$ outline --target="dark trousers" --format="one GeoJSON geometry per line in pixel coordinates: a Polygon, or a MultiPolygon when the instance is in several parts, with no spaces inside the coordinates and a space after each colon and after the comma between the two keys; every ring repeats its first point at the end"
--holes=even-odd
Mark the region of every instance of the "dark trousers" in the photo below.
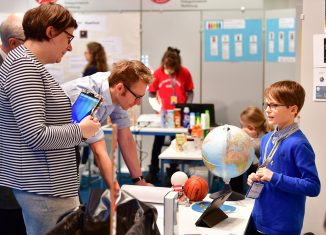
{"type": "MultiPolygon", "coordinates": [[[[161,153],[162,148],[164,145],[165,136],[155,136],[153,144],[151,160],[151,168],[157,170],[157,173],[159,170],[159,156],[161,153]]],[[[177,164],[170,164],[171,168],[176,168],[177,166],[177,164]]],[[[171,140],[175,139],[175,137],[173,136],[171,136],[171,140]]]]}
{"type": "Polygon", "coordinates": [[[18,203],[11,188],[0,186],[0,234],[3,235],[22,235],[26,234],[26,230],[23,217],[22,211],[19,204],[18,203]]]}
{"type": "Polygon", "coordinates": [[[161,152],[162,148],[164,144],[165,136],[155,136],[154,139],[152,150],[151,160],[151,164],[152,168],[157,169],[158,172],[159,166],[159,158],[158,158],[161,152]]]}
{"type": "Polygon", "coordinates": [[[22,214],[22,210],[20,209],[0,209],[0,234],[3,235],[26,235],[26,230],[22,214]]]}
{"type": "Polygon", "coordinates": [[[247,178],[251,173],[256,172],[257,168],[256,166],[252,165],[251,165],[246,172],[239,176],[231,179],[230,182],[231,189],[234,191],[245,195],[246,194],[247,186],[247,178]]]}
{"type": "Polygon", "coordinates": [[[262,235],[264,234],[259,232],[259,230],[258,232],[256,227],[255,225],[252,217],[250,215],[250,217],[245,233],[245,235],[262,235]]]}

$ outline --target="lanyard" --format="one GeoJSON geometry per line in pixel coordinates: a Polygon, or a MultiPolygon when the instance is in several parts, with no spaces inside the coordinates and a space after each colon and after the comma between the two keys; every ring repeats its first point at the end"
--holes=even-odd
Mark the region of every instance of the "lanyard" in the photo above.
{"type": "Polygon", "coordinates": [[[173,80],[171,75],[169,75],[169,76],[172,89],[173,93],[173,95],[175,95],[175,91],[176,81],[176,73],[173,78],[173,80]]]}
{"type": "MultiPolygon", "coordinates": [[[[264,159],[263,157],[264,161],[263,164],[260,166],[258,167],[261,168],[265,167],[269,164],[278,148],[281,142],[286,138],[298,130],[300,129],[298,128],[300,127],[296,126],[295,127],[279,138],[274,145],[270,153],[266,157],[267,153],[267,149],[271,140],[273,136],[273,134],[270,136],[268,140],[266,146],[265,144],[264,159]]],[[[275,134],[275,131],[274,132],[275,134]]]]}

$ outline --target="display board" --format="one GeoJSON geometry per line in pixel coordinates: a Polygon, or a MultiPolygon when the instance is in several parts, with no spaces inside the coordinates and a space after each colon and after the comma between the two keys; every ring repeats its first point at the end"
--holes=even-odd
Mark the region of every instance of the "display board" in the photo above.
{"type": "Polygon", "coordinates": [[[262,61],[262,21],[259,19],[221,19],[219,20],[206,20],[204,23],[205,26],[204,35],[205,61],[262,61]]]}
{"type": "MultiPolygon", "coordinates": [[[[239,115],[244,108],[250,105],[261,107],[262,102],[263,84],[262,76],[263,76],[263,60],[251,61],[245,61],[243,56],[243,60],[234,62],[229,60],[219,61],[202,61],[202,103],[214,103],[216,120],[218,124],[230,124],[238,126],[239,124],[239,115]]],[[[203,13],[203,22],[223,20],[232,20],[236,19],[239,23],[242,18],[243,22],[254,22],[258,24],[263,20],[264,14],[263,10],[259,11],[249,11],[249,10],[240,15],[238,11],[212,11],[203,13]]],[[[231,32],[227,32],[231,38],[241,30],[245,29],[232,29],[231,32]]],[[[246,37],[250,37],[251,33],[248,33],[246,37]]],[[[235,59],[235,53],[232,52],[234,57],[235,59]]],[[[251,44],[248,40],[247,44],[251,44]]],[[[250,45],[249,46],[248,50],[250,50],[250,45]]],[[[233,48],[235,49],[235,43],[233,48]]],[[[223,46],[221,45],[221,51],[223,46]]]]}
{"type": "Polygon", "coordinates": [[[266,61],[273,62],[295,62],[295,39],[296,35],[295,24],[295,17],[286,18],[266,19],[266,42],[265,44],[266,48],[266,61]]]}
{"type": "MultiPolygon", "coordinates": [[[[302,12],[300,4],[297,9],[283,9],[271,10],[265,11],[265,20],[270,23],[275,22],[275,18],[278,22],[279,19],[294,19],[291,24],[295,27],[294,41],[291,46],[286,42],[284,37],[283,47],[281,44],[281,49],[284,52],[279,52],[279,44],[270,40],[271,36],[269,35],[273,28],[280,28],[277,22],[277,26],[267,29],[266,30],[266,41],[265,46],[266,50],[266,59],[264,67],[264,88],[271,84],[277,81],[282,80],[294,80],[299,81],[300,73],[300,45],[300,37],[299,37],[301,30],[301,22],[299,18],[299,14],[296,14],[296,12],[302,12]],[[288,52],[284,50],[294,46],[294,51],[288,52]],[[269,53],[272,46],[275,53],[269,53]],[[292,58],[295,56],[295,59],[292,58]]],[[[278,39],[280,30],[275,30],[274,39],[278,39]]],[[[286,32],[288,38],[289,32],[292,31],[287,27],[286,32]]],[[[281,31],[285,32],[283,29],[281,31]]],[[[285,33],[282,34],[285,36],[285,33]]]]}

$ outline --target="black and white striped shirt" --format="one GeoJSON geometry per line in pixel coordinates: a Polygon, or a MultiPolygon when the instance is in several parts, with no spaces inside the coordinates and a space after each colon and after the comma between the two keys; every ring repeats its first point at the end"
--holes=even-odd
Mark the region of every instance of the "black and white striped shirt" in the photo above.
{"type": "Polygon", "coordinates": [[[0,185],[40,194],[63,197],[77,196],[79,185],[76,164],[75,146],[81,142],[82,134],[79,125],[71,123],[71,105],[68,98],[58,84],[33,54],[22,45],[12,51],[2,65],[0,71],[0,185]]]}

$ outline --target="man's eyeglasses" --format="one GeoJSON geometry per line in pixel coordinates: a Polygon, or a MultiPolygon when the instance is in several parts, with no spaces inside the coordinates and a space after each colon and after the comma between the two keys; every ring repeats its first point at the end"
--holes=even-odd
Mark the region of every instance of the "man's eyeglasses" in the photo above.
{"type": "Polygon", "coordinates": [[[74,38],[74,35],[71,34],[65,30],[63,32],[67,34],[69,36],[68,41],[68,43],[69,45],[74,38]]]}
{"type": "Polygon", "coordinates": [[[126,89],[135,97],[135,101],[139,100],[143,98],[143,96],[136,95],[127,85],[123,84],[126,89]]]}
{"type": "Polygon", "coordinates": [[[288,105],[282,104],[275,104],[267,103],[263,103],[263,107],[265,111],[267,108],[270,108],[270,110],[276,110],[278,106],[279,107],[284,106],[284,107],[288,107],[288,105]]]}
{"type": "Polygon", "coordinates": [[[25,41],[25,39],[15,37],[15,39],[21,42],[22,43],[26,42],[25,41]]]}

